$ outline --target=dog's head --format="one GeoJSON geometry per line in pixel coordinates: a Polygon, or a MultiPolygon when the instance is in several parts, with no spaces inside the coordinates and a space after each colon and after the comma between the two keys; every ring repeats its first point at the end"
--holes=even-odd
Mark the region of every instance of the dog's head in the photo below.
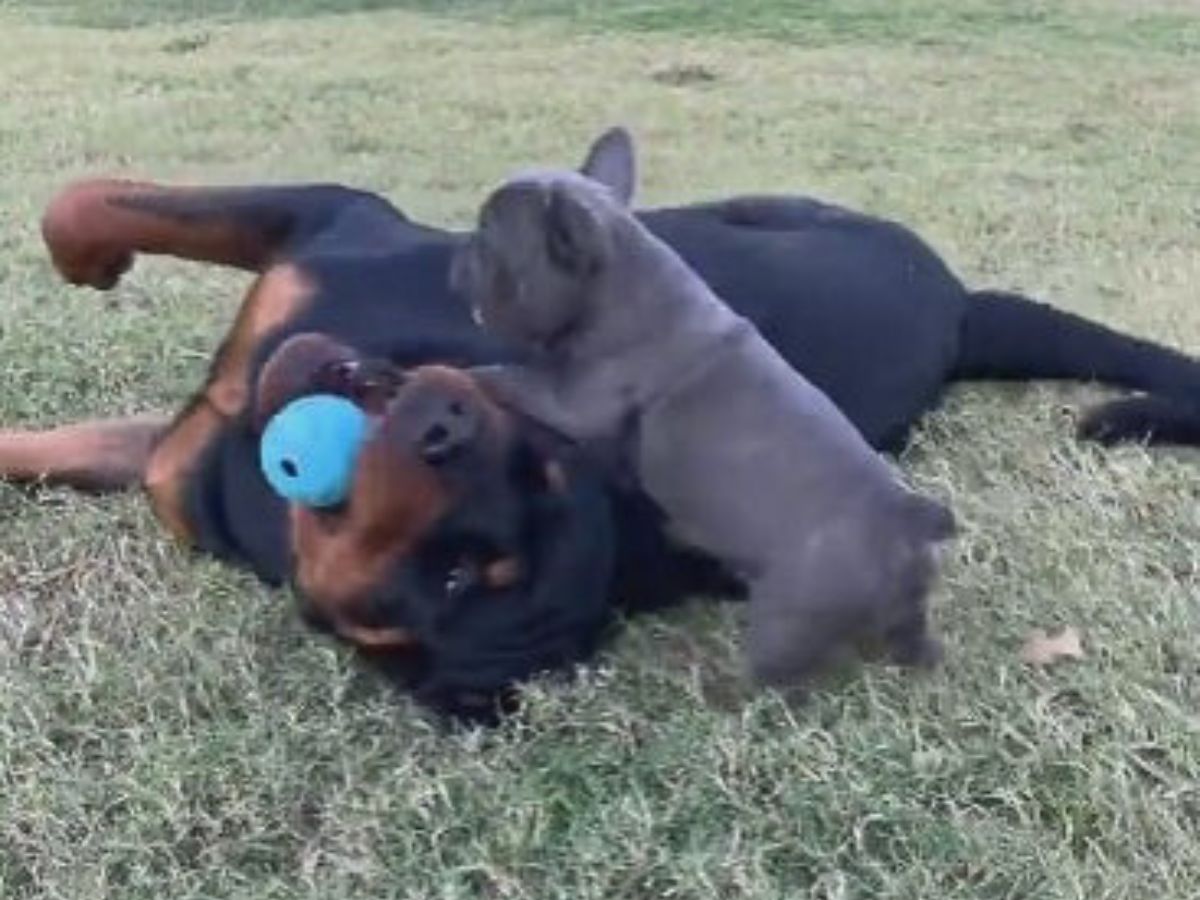
{"type": "Polygon", "coordinates": [[[553,170],[522,175],[507,182],[491,194],[481,209],[476,230],[456,255],[450,272],[453,288],[467,299],[478,322],[497,335],[529,350],[550,351],[582,326],[602,292],[598,288],[609,269],[623,228],[627,226],[636,177],[635,151],[629,133],[619,128],[606,132],[594,144],[580,172],[553,170]]]}
{"type": "Polygon", "coordinates": [[[351,348],[322,335],[302,334],[288,339],[267,359],[258,378],[255,415],[259,428],[291,399],[316,392],[344,395],[367,412],[369,424],[347,500],[335,508],[317,510],[294,505],[289,510],[294,581],[309,620],[357,645],[378,662],[420,661],[411,667],[417,694],[436,708],[472,718],[488,718],[512,684],[539,672],[567,668],[590,654],[608,618],[608,590],[612,575],[613,533],[607,496],[598,478],[562,461],[546,445],[536,446],[512,416],[488,399],[465,372],[440,365],[401,370],[384,360],[363,358],[351,348]]]}

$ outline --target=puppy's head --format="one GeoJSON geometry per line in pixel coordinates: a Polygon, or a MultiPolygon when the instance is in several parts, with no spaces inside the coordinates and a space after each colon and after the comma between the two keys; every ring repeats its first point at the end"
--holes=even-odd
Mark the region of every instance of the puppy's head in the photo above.
{"type": "Polygon", "coordinates": [[[255,413],[260,425],[290,400],[314,392],[336,393],[352,400],[368,414],[369,425],[347,500],[337,508],[316,510],[294,505],[289,509],[294,582],[308,621],[356,645],[385,670],[406,674],[406,685],[436,709],[472,718],[489,718],[511,685],[538,672],[569,667],[589,653],[607,620],[614,540],[606,494],[595,476],[568,477],[550,450],[533,445],[514,418],[488,399],[465,372],[440,365],[400,370],[386,360],[364,359],[354,349],[322,335],[298,335],[287,340],[267,360],[258,379],[255,413]]]}
{"type": "Polygon", "coordinates": [[[629,133],[617,127],[603,134],[594,144],[579,172],[553,170],[523,175],[509,181],[492,193],[481,209],[476,230],[457,254],[451,268],[452,287],[466,298],[480,324],[501,337],[529,349],[547,351],[575,331],[587,318],[597,294],[596,286],[610,264],[621,226],[626,220],[636,181],[635,151],[629,133]]]}

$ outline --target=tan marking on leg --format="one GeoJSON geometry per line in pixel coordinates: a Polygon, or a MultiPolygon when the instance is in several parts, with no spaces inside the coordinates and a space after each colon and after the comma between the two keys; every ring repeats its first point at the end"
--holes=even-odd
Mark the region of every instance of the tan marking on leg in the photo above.
{"type": "Polygon", "coordinates": [[[132,264],[136,253],[160,254],[257,270],[268,256],[268,245],[261,233],[238,222],[236,217],[189,220],[184,216],[154,209],[154,201],[161,198],[165,207],[186,207],[190,199],[201,209],[206,198],[216,193],[203,188],[167,187],[150,183],[110,179],[93,179],[73,183],[58,193],[49,204],[42,218],[42,234],[55,267],[67,282],[103,290],[111,289],[132,264]]]}
{"type": "Polygon", "coordinates": [[[39,431],[0,431],[0,477],[19,482],[43,481],[49,484],[61,484],[86,490],[115,490],[135,485],[141,480],[156,440],[166,429],[169,420],[161,415],[76,423],[39,431]]]}
{"type": "Polygon", "coordinates": [[[147,467],[145,484],[154,512],[167,528],[180,540],[191,543],[193,535],[186,508],[186,489],[201,456],[228,423],[244,411],[250,396],[250,364],[259,342],[273,331],[285,325],[305,308],[314,293],[312,282],[295,266],[284,264],[273,268],[259,278],[243,303],[233,326],[217,353],[206,385],[201,395],[177,420],[155,449],[147,467]]]}
{"type": "Polygon", "coordinates": [[[265,336],[285,325],[305,309],[315,293],[315,287],[311,279],[293,265],[282,264],[272,268],[258,279],[243,304],[231,330],[217,353],[205,394],[211,404],[221,415],[231,418],[240,415],[245,408],[250,395],[249,367],[254,353],[265,336]]]}
{"type": "Polygon", "coordinates": [[[173,536],[185,543],[194,543],[193,526],[188,515],[186,491],[190,478],[194,476],[200,458],[227,423],[204,398],[198,398],[176,421],[155,448],[146,468],[144,483],[154,514],[173,536]]]}

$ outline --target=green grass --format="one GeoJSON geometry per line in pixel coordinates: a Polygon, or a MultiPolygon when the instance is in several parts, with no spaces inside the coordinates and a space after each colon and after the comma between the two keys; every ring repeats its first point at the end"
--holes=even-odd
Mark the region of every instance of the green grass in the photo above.
{"type": "MultiPolygon", "coordinates": [[[[917,484],[953,502],[964,525],[935,604],[950,650],[945,671],[917,681],[877,668],[833,685],[802,710],[747,692],[738,675],[737,611],[705,604],[631,626],[579,686],[536,688],[527,718],[494,735],[445,737],[296,621],[286,595],[171,547],[137,499],[0,491],[0,896],[7,898],[647,898],[1195,898],[1200,890],[1200,479],[1196,452],[1099,451],[1071,441],[1071,416],[1097,389],[982,386],[956,391],[902,463],[917,484]],[[1031,628],[1076,624],[1088,659],[1042,674],[1022,667],[1017,650],[1031,628]]],[[[1188,0],[697,2],[390,3],[413,10],[305,17],[370,2],[59,2],[0,6],[0,354],[0,420],[7,426],[177,405],[196,382],[246,283],[242,276],[148,259],[112,297],[66,289],[53,278],[35,232],[40,206],[64,179],[104,171],[201,182],[336,179],[383,191],[421,218],[464,224],[485,188],[522,163],[574,161],[593,132],[619,119],[644,139],[647,203],[768,188],[811,192],[902,219],[929,237],[970,281],[1012,287],[1194,352],[1200,347],[1196,221],[1200,129],[1195,56],[1200,17],[1188,0]],[[675,76],[692,67],[714,76],[694,83],[675,76]]]]}
{"type": "Polygon", "coordinates": [[[1144,51],[1183,52],[1200,48],[1200,24],[1178,4],[1109,0],[1093,3],[1088,15],[1080,15],[1077,7],[1048,0],[962,0],[954,5],[941,0],[908,0],[900,5],[886,0],[703,0],[208,0],[201,4],[186,0],[33,0],[31,5],[78,24],[118,28],[166,22],[197,21],[228,21],[375,10],[403,10],[510,21],[541,17],[569,19],[573,25],[587,28],[751,35],[816,46],[831,43],[911,43],[954,46],[991,40],[1002,30],[1007,41],[1042,43],[1048,37],[1086,53],[1107,45],[1144,51]]]}

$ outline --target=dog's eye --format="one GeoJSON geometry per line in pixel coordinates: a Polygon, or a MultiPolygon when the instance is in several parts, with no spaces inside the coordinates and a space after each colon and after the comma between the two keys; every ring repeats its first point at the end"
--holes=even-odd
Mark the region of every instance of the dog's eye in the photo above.
{"type": "Polygon", "coordinates": [[[478,568],[468,560],[460,560],[457,564],[450,568],[445,577],[443,588],[445,596],[449,599],[455,599],[462,596],[478,584],[479,577],[478,568]]]}
{"type": "Polygon", "coordinates": [[[337,362],[330,365],[325,374],[324,380],[330,388],[349,390],[358,382],[362,366],[358,360],[347,360],[337,362]]]}
{"type": "Polygon", "coordinates": [[[360,377],[361,363],[356,360],[343,360],[326,364],[315,376],[312,386],[315,391],[328,392],[345,396],[351,395],[360,377]]]}

